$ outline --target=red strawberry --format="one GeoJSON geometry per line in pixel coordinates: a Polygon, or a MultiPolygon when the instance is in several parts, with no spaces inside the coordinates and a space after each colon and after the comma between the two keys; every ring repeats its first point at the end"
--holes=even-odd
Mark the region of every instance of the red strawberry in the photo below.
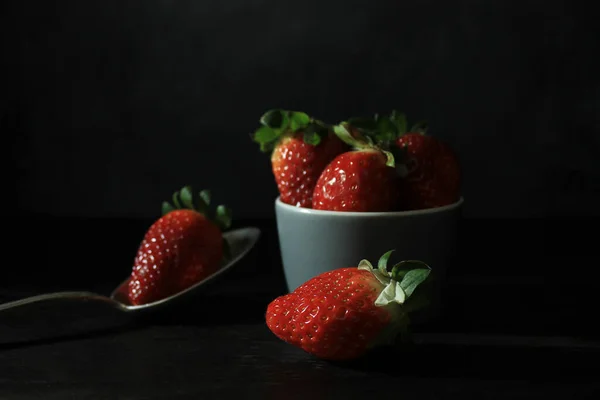
{"type": "Polygon", "coordinates": [[[393,343],[399,335],[402,340],[408,332],[408,313],[414,310],[412,301],[408,302],[416,287],[429,277],[430,269],[426,264],[418,261],[404,261],[395,265],[390,273],[387,269],[387,263],[392,250],[380,257],[377,270],[366,260],[362,260],[357,267],[336,269],[319,275],[300,286],[294,292],[277,298],[268,305],[265,318],[268,328],[280,339],[320,358],[334,360],[346,360],[360,357],[372,348],[393,343]]]}
{"type": "Polygon", "coordinates": [[[394,111],[388,116],[376,116],[372,118],[361,118],[349,120],[349,124],[366,136],[372,139],[380,147],[394,153],[398,169],[401,173],[401,177],[398,181],[399,195],[398,207],[402,210],[409,210],[422,209],[442,206],[454,203],[459,200],[461,187],[461,172],[457,156],[449,146],[433,136],[426,135],[426,124],[422,122],[416,124],[408,131],[406,118],[404,114],[399,114],[394,111]]]}
{"type": "Polygon", "coordinates": [[[321,174],[316,184],[313,194],[313,208],[321,210],[369,212],[389,211],[393,209],[397,196],[397,189],[394,183],[396,179],[396,173],[392,154],[353,137],[342,124],[334,128],[335,132],[341,139],[354,146],[354,150],[340,154],[329,164],[321,174]]]}
{"type": "Polygon", "coordinates": [[[410,210],[438,207],[454,203],[460,199],[461,173],[458,158],[449,146],[436,138],[420,133],[406,133],[396,140],[396,145],[405,152],[404,162],[407,167],[407,174],[399,182],[399,188],[401,195],[399,205],[401,209],[410,210]]]}
{"type": "Polygon", "coordinates": [[[301,207],[311,208],[313,189],[320,174],[333,158],[347,149],[344,143],[337,138],[325,124],[310,117],[305,113],[281,110],[273,110],[266,113],[261,119],[262,126],[254,133],[253,139],[260,144],[262,151],[271,151],[271,158],[272,170],[282,202],[301,207]]]}
{"type": "Polygon", "coordinates": [[[210,202],[210,194],[207,190],[200,193],[197,206],[194,204],[190,187],[184,187],[180,192],[176,192],[173,196],[174,207],[167,202],[163,203],[163,216],[153,223],[146,233],[138,249],[128,286],[128,298],[131,304],[138,305],[156,301],[172,295],[189,287],[217,271],[221,264],[227,245],[222,236],[222,229],[227,229],[231,221],[229,211],[223,206],[217,207],[216,221],[212,221],[204,214],[210,202]]]}

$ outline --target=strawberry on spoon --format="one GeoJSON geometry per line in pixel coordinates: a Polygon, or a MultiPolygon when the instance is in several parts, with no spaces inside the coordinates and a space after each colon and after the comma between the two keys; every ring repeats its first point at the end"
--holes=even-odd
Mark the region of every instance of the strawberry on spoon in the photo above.
{"type": "Polygon", "coordinates": [[[209,218],[207,213],[210,202],[210,191],[204,190],[195,198],[190,187],[186,186],[172,196],[173,204],[163,202],[163,214],[147,231],[138,249],[128,286],[128,298],[131,304],[136,305],[144,304],[162,299],[186,289],[217,271],[227,253],[227,243],[222,236],[222,232],[231,226],[231,212],[224,206],[218,205],[214,219],[209,218]]]}
{"type": "Polygon", "coordinates": [[[252,249],[260,238],[261,230],[255,227],[246,227],[230,230],[231,216],[230,211],[224,206],[217,207],[215,216],[209,218],[206,213],[210,198],[208,190],[200,192],[199,199],[193,201],[191,188],[186,187],[173,195],[173,205],[166,202],[162,205],[164,215],[151,226],[139,247],[135,261],[135,266],[129,276],[107,295],[89,291],[62,291],[37,295],[0,304],[0,312],[17,310],[30,307],[35,308],[40,303],[56,304],[58,308],[67,303],[92,303],[103,304],[124,313],[143,314],[173,306],[179,301],[206,288],[207,284],[214,282],[241,261],[252,249]]]}

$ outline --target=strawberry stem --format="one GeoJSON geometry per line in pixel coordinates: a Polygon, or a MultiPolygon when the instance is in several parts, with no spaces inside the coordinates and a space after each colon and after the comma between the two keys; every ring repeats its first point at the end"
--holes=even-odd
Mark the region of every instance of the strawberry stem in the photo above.
{"type": "Polygon", "coordinates": [[[353,148],[358,150],[367,149],[371,149],[375,148],[375,147],[370,137],[361,135],[361,133],[357,130],[353,130],[351,126],[347,123],[342,123],[333,127],[333,132],[337,135],[339,139],[353,148]]]}
{"type": "Polygon", "coordinates": [[[175,208],[179,209],[182,208],[178,198],[179,194],[179,192],[174,192],[172,196],[172,200],[175,208]]]}
{"type": "Polygon", "coordinates": [[[385,306],[392,303],[404,304],[418,286],[426,280],[431,272],[431,268],[425,262],[414,260],[401,261],[393,267],[390,273],[387,268],[387,263],[393,250],[390,250],[380,257],[378,264],[378,268],[374,269],[371,263],[366,260],[362,260],[357,268],[370,271],[376,278],[381,283],[385,286],[375,302],[376,306],[385,306]]]}
{"type": "Polygon", "coordinates": [[[367,135],[363,135],[360,131],[350,128],[349,130],[350,124],[344,122],[333,127],[334,132],[338,138],[356,150],[370,150],[382,152],[386,158],[386,166],[394,168],[396,164],[394,155],[389,150],[385,150],[374,144],[371,137],[367,135]]]}
{"type": "Polygon", "coordinates": [[[282,138],[288,135],[302,132],[304,142],[313,146],[319,145],[322,140],[330,131],[330,127],[323,122],[315,119],[303,112],[277,109],[273,109],[266,112],[261,116],[260,121],[261,126],[251,135],[254,142],[259,143],[261,152],[271,152],[282,138]]]}
{"type": "Polygon", "coordinates": [[[191,189],[189,186],[184,186],[179,193],[179,195],[181,199],[181,201],[186,208],[193,209],[195,208],[193,202],[193,197],[191,189]]]}
{"type": "Polygon", "coordinates": [[[389,258],[394,250],[390,250],[381,256],[375,270],[369,260],[361,260],[357,269],[370,271],[384,287],[375,302],[375,306],[387,307],[392,314],[392,321],[377,337],[370,346],[376,346],[384,344],[401,343],[411,343],[410,322],[409,313],[425,307],[429,304],[429,295],[427,291],[422,291],[413,296],[414,290],[428,278],[431,269],[425,262],[414,260],[408,260],[402,261],[393,266],[391,272],[386,268],[389,258]]]}
{"type": "Polygon", "coordinates": [[[426,270],[430,269],[428,265],[422,261],[414,260],[407,260],[399,262],[392,267],[391,276],[393,280],[402,281],[406,274],[408,272],[415,269],[426,269],[426,270]]]}
{"type": "Polygon", "coordinates": [[[407,297],[410,297],[416,288],[418,286],[426,280],[430,274],[431,269],[425,262],[414,260],[408,260],[404,261],[401,261],[392,268],[391,276],[392,280],[395,280],[399,282],[407,297]]]}
{"type": "Polygon", "coordinates": [[[408,121],[406,115],[393,109],[389,115],[382,115],[376,114],[372,117],[353,117],[348,120],[348,124],[355,130],[359,131],[365,136],[374,141],[376,145],[386,150],[390,150],[397,139],[408,133],[417,133],[426,134],[428,126],[427,121],[418,121],[408,130],[408,121]]]}
{"type": "Polygon", "coordinates": [[[221,229],[223,231],[227,229],[231,226],[232,221],[232,217],[231,210],[226,207],[222,205],[218,205],[216,211],[216,215],[215,220],[221,229]]]}
{"type": "Polygon", "coordinates": [[[408,123],[406,115],[404,113],[400,113],[396,110],[392,110],[392,111],[389,118],[395,127],[399,135],[401,135],[407,132],[407,129],[408,123]]]}
{"type": "Polygon", "coordinates": [[[188,209],[193,210],[203,215],[208,218],[218,226],[223,231],[229,229],[232,223],[232,213],[230,209],[223,205],[217,205],[214,218],[209,218],[208,214],[211,201],[211,194],[210,190],[206,189],[199,192],[198,196],[194,199],[193,191],[191,186],[185,186],[179,191],[175,192],[172,196],[172,204],[166,201],[162,202],[162,215],[178,209],[188,209]]]}

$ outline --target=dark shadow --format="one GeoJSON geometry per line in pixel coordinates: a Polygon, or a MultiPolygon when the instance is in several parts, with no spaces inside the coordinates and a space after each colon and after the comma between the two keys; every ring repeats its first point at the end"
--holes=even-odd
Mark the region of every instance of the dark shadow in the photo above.
{"type": "Polygon", "coordinates": [[[67,342],[97,338],[143,329],[145,325],[131,321],[122,325],[104,328],[94,328],[76,333],[60,333],[53,335],[45,335],[42,337],[9,342],[5,343],[0,343],[0,352],[5,351],[38,346],[49,345],[67,342]]]}
{"type": "Polygon", "coordinates": [[[198,296],[180,304],[175,308],[170,308],[135,317],[139,322],[167,326],[171,325],[186,326],[200,326],[244,324],[264,322],[264,317],[268,304],[273,299],[269,296],[250,294],[228,295],[224,294],[207,296],[198,296]]]}
{"type": "Polygon", "coordinates": [[[410,345],[401,349],[391,347],[374,350],[363,358],[347,362],[331,362],[335,365],[353,370],[383,373],[390,376],[406,376],[444,378],[469,378],[499,380],[514,379],[536,382],[549,382],[554,381],[581,382],[598,381],[597,361],[600,356],[600,350],[593,350],[520,347],[499,347],[452,345],[410,345]]]}

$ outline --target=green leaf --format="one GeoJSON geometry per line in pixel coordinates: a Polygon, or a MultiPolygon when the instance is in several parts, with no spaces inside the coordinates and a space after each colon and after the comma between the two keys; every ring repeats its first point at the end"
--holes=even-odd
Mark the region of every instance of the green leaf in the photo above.
{"type": "Polygon", "coordinates": [[[388,271],[387,268],[387,264],[390,257],[394,250],[390,250],[388,251],[382,255],[378,261],[378,270],[386,275],[388,271]]]}
{"type": "Polygon", "coordinates": [[[260,119],[260,123],[265,126],[273,129],[277,129],[281,126],[283,119],[283,111],[279,109],[273,109],[269,110],[262,115],[260,119]]]}
{"type": "Polygon", "coordinates": [[[275,110],[270,110],[261,116],[260,121],[264,126],[277,130],[281,130],[282,131],[288,128],[290,122],[289,113],[288,111],[277,109],[273,109],[275,110]]]}
{"type": "Polygon", "coordinates": [[[352,133],[347,129],[348,123],[341,123],[341,124],[333,126],[333,131],[338,138],[347,144],[355,149],[373,149],[374,147],[373,141],[369,134],[364,134],[357,130],[352,128],[352,133]]]}
{"type": "Polygon", "coordinates": [[[345,143],[351,146],[355,146],[356,145],[356,141],[352,136],[350,133],[343,124],[341,124],[333,127],[334,133],[345,143]]]}
{"type": "Polygon", "coordinates": [[[279,130],[283,132],[284,131],[290,128],[290,119],[289,112],[287,111],[283,111],[282,114],[282,121],[279,127],[279,130]]]}
{"type": "Polygon", "coordinates": [[[358,267],[358,269],[362,269],[372,271],[373,269],[373,267],[369,260],[363,259],[359,262],[358,267]]]}
{"type": "Polygon", "coordinates": [[[169,203],[165,201],[162,204],[162,215],[165,215],[170,212],[175,210],[175,208],[169,203]]]}
{"type": "Polygon", "coordinates": [[[425,121],[420,121],[416,123],[411,127],[410,132],[415,132],[425,134],[427,131],[428,127],[428,123],[425,121]]]}
{"type": "Polygon", "coordinates": [[[182,208],[180,203],[179,200],[179,192],[174,192],[172,196],[172,200],[174,205],[176,209],[180,209],[182,208]]]}
{"type": "Polygon", "coordinates": [[[379,282],[383,285],[388,285],[391,280],[389,272],[386,270],[373,269],[372,264],[367,260],[363,258],[358,265],[358,270],[366,270],[373,274],[379,282]]]}
{"type": "Polygon", "coordinates": [[[260,144],[261,151],[267,151],[269,148],[269,144],[273,143],[279,136],[279,132],[267,126],[263,126],[256,130],[253,136],[254,141],[260,144]]]}
{"type": "Polygon", "coordinates": [[[393,168],[397,167],[396,166],[394,155],[391,152],[387,151],[383,151],[383,152],[386,157],[386,166],[393,168]]]}
{"type": "Polygon", "coordinates": [[[225,230],[229,228],[231,226],[232,220],[232,214],[230,209],[223,205],[219,205],[216,210],[216,217],[215,219],[221,230],[225,230]]]}
{"type": "Polygon", "coordinates": [[[415,260],[406,260],[398,263],[392,267],[392,277],[394,280],[401,281],[407,272],[414,269],[430,269],[430,267],[425,263],[421,261],[415,260]]]}
{"type": "Polygon", "coordinates": [[[196,199],[196,205],[195,210],[204,215],[207,215],[210,203],[210,191],[208,190],[202,190],[198,195],[196,199]]]}
{"type": "Polygon", "coordinates": [[[199,193],[199,196],[206,205],[207,206],[209,206],[211,202],[211,191],[207,189],[203,190],[199,193]]]}
{"type": "Polygon", "coordinates": [[[306,128],[310,122],[311,118],[308,114],[301,112],[290,112],[290,128],[293,133],[297,131],[306,128]]]}
{"type": "Polygon", "coordinates": [[[418,269],[413,269],[407,272],[406,273],[400,284],[407,296],[407,297],[411,296],[416,287],[425,281],[429,275],[431,271],[430,269],[420,268],[416,268],[418,269]]]}
{"type": "Polygon", "coordinates": [[[317,132],[313,130],[312,131],[308,131],[303,134],[303,141],[308,144],[313,146],[317,146],[319,145],[321,141],[321,137],[318,132],[317,132]]]}
{"type": "Polygon", "coordinates": [[[389,117],[381,117],[377,122],[377,140],[383,143],[389,142],[393,140],[397,137],[398,132],[396,126],[389,117]]]}
{"type": "Polygon", "coordinates": [[[200,213],[204,215],[206,215],[208,211],[211,200],[211,194],[210,190],[206,189],[199,192],[198,197],[196,203],[196,210],[200,213]]]}
{"type": "Polygon", "coordinates": [[[393,110],[390,117],[391,121],[393,122],[396,127],[398,134],[401,135],[407,132],[407,128],[408,124],[406,116],[404,113],[399,113],[395,110],[393,110]]]}
{"type": "Polygon", "coordinates": [[[408,296],[407,295],[401,286],[399,282],[395,281],[391,281],[382,291],[379,295],[375,302],[375,306],[385,306],[391,303],[403,304],[408,296]]]}
{"type": "Polygon", "coordinates": [[[180,194],[181,201],[186,208],[191,209],[195,209],[192,199],[193,197],[192,193],[191,188],[190,186],[186,186],[181,189],[180,194]]]}

